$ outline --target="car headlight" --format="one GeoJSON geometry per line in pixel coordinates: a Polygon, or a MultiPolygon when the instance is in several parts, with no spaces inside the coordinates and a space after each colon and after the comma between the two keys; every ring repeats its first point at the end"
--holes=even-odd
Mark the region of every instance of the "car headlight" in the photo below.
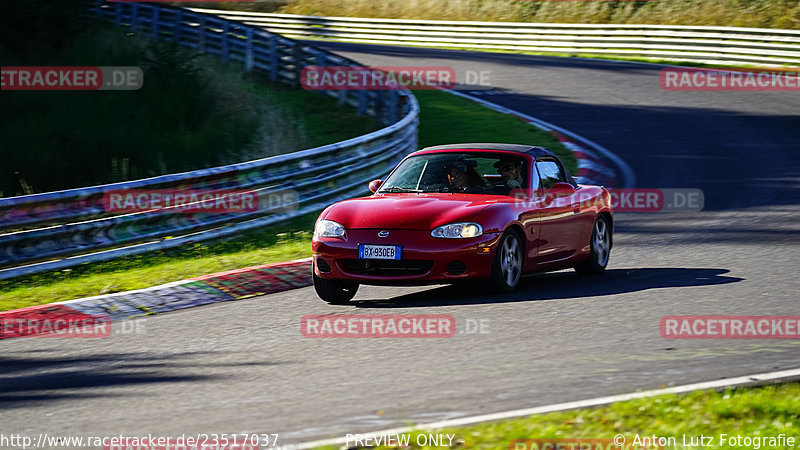
{"type": "Polygon", "coordinates": [[[482,235],[483,230],[480,224],[469,222],[464,222],[462,223],[456,223],[440,226],[434,229],[431,233],[431,237],[448,238],[470,238],[482,235]]]}
{"type": "Polygon", "coordinates": [[[322,219],[316,222],[314,233],[314,237],[344,237],[345,230],[343,226],[335,221],[322,219]]]}

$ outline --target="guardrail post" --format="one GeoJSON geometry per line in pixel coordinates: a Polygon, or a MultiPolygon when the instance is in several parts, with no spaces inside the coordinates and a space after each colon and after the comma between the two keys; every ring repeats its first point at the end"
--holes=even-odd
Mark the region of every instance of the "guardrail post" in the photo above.
{"type": "Polygon", "coordinates": [[[358,96],[357,115],[365,115],[367,110],[367,99],[368,101],[367,91],[363,90],[358,90],[358,96]]]}
{"type": "Polygon", "coordinates": [[[385,99],[386,95],[386,91],[376,91],[375,100],[374,111],[374,115],[376,122],[378,125],[382,124],[382,116],[385,112],[385,108],[386,104],[385,99]]]}
{"type": "Polygon", "coordinates": [[[398,99],[399,95],[397,90],[392,90],[388,92],[388,99],[387,110],[388,114],[387,117],[388,123],[393,123],[397,121],[398,103],[398,99]]]}
{"type": "Polygon", "coordinates": [[[418,144],[418,131],[419,117],[414,118],[414,123],[413,127],[415,131],[412,134],[411,151],[415,151],[419,149],[418,144]]]}
{"type": "Polygon", "coordinates": [[[172,28],[172,37],[175,38],[175,43],[181,46],[181,31],[183,31],[183,10],[179,9],[176,15],[175,19],[175,23],[172,28]]]}
{"type": "Polygon", "coordinates": [[[160,14],[160,9],[158,8],[153,8],[152,25],[152,33],[151,33],[154,38],[158,37],[159,30],[160,14]]]}
{"type": "Polygon", "coordinates": [[[200,15],[198,19],[199,24],[198,27],[199,32],[198,37],[198,49],[203,52],[207,51],[206,50],[206,19],[204,15],[200,15]]]}
{"type": "Polygon", "coordinates": [[[132,3],[131,6],[130,28],[132,32],[136,32],[138,20],[138,12],[139,4],[137,3],[132,3]]]}
{"type": "Polygon", "coordinates": [[[278,64],[280,59],[278,41],[278,37],[274,35],[270,35],[270,75],[272,80],[275,81],[278,79],[279,72],[278,74],[279,69],[278,64]]]}
{"type": "Polygon", "coordinates": [[[404,94],[399,94],[398,99],[400,112],[401,116],[405,116],[410,108],[409,101],[408,103],[407,99],[404,94]]]}
{"type": "Polygon", "coordinates": [[[96,0],[95,3],[95,7],[94,9],[95,13],[95,17],[96,19],[100,19],[103,15],[103,11],[102,6],[104,2],[104,0],[96,0]]]}
{"type": "Polygon", "coordinates": [[[302,44],[298,42],[296,42],[293,47],[294,69],[295,74],[295,78],[294,82],[298,85],[300,84],[301,74],[304,63],[304,57],[303,53],[302,44]]]}
{"type": "Polygon", "coordinates": [[[114,20],[115,26],[121,26],[122,8],[123,4],[121,3],[116,3],[115,6],[114,16],[114,20]]]}
{"type": "Polygon", "coordinates": [[[245,71],[252,71],[253,67],[253,62],[254,57],[253,52],[253,44],[254,46],[253,37],[253,28],[249,27],[246,30],[246,38],[245,65],[245,71]]]}
{"type": "Polygon", "coordinates": [[[229,22],[225,21],[223,25],[222,39],[221,44],[221,58],[224,62],[229,60],[229,47],[230,37],[229,35],[230,31],[230,27],[229,22]]]}

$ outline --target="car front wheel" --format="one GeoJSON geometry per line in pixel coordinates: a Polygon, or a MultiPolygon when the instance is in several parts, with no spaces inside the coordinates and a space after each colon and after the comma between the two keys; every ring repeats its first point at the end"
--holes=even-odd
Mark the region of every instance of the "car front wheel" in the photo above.
{"type": "Polygon", "coordinates": [[[575,270],[580,274],[598,274],[604,272],[609,261],[612,244],[612,233],[609,221],[605,216],[601,215],[597,219],[593,227],[590,243],[590,254],[588,259],[575,266],[575,270]]]}
{"type": "Polygon", "coordinates": [[[501,292],[511,292],[518,286],[522,271],[522,266],[523,244],[520,237],[516,232],[510,230],[505,232],[502,236],[496,252],[492,269],[492,273],[491,284],[494,291],[501,292]]]}
{"type": "Polygon", "coordinates": [[[314,288],[317,294],[321,299],[330,304],[346,304],[354,297],[359,287],[358,283],[342,280],[334,280],[321,278],[312,272],[312,279],[314,288]]]}

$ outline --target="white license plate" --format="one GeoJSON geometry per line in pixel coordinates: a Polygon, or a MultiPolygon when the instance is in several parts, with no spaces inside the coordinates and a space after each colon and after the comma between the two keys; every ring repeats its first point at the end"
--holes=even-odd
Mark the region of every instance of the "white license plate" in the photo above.
{"type": "Polygon", "coordinates": [[[401,246],[372,245],[363,244],[359,245],[358,259],[376,259],[399,260],[401,259],[401,246]]]}

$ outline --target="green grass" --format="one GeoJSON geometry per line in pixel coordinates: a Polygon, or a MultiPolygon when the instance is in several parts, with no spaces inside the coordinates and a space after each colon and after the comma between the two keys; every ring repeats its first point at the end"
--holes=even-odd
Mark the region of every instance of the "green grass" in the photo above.
{"type": "MultiPolygon", "coordinates": [[[[142,288],[216,272],[310,256],[310,232],[317,214],[311,214],[286,224],[246,233],[225,241],[196,244],[176,249],[129,257],[109,262],[87,264],[61,271],[44,273],[0,281],[0,310],[4,310],[89,296],[142,288]]],[[[419,131],[419,146],[461,142],[505,142],[547,146],[559,154],[574,173],[576,163],[573,155],[551,136],[512,116],[498,113],[470,101],[440,91],[414,91],[421,105],[421,119],[419,131]]],[[[332,125],[325,122],[324,107],[304,104],[313,111],[306,115],[307,123],[328,131],[332,125]]]]}
{"type": "Polygon", "coordinates": [[[71,299],[143,288],[217,272],[301,258],[310,256],[311,230],[317,215],[313,214],[267,229],[249,231],[227,240],[188,245],[177,248],[126,257],[106,262],[80,265],[70,269],[34,274],[7,280],[0,280],[0,311],[71,299]]]}
{"type": "MultiPolygon", "coordinates": [[[[465,427],[433,431],[429,433],[456,434],[454,442],[462,442],[457,449],[508,449],[513,440],[547,440],[551,442],[558,439],[612,439],[618,434],[624,435],[627,444],[632,444],[637,434],[642,437],[674,437],[676,445],[664,447],[668,449],[697,448],[734,449],[755,447],[720,445],[720,434],[748,436],[775,437],[782,433],[786,436],[795,438],[794,446],[772,446],[761,444],[761,449],[797,448],[800,443],[800,383],[789,383],[750,388],[729,389],[722,392],[700,391],[679,395],[672,394],[615,403],[605,407],[551,413],[465,427]],[[683,434],[689,444],[691,437],[710,436],[714,438],[712,447],[683,446],[683,434]]],[[[436,448],[415,445],[407,448],[421,449],[436,448]]],[[[619,448],[606,444],[602,448],[619,448]]],[[[413,437],[409,440],[413,443],[417,440],[413,437]]],[[[531,449],[530,442],[526,448],[531,449]]]]}

